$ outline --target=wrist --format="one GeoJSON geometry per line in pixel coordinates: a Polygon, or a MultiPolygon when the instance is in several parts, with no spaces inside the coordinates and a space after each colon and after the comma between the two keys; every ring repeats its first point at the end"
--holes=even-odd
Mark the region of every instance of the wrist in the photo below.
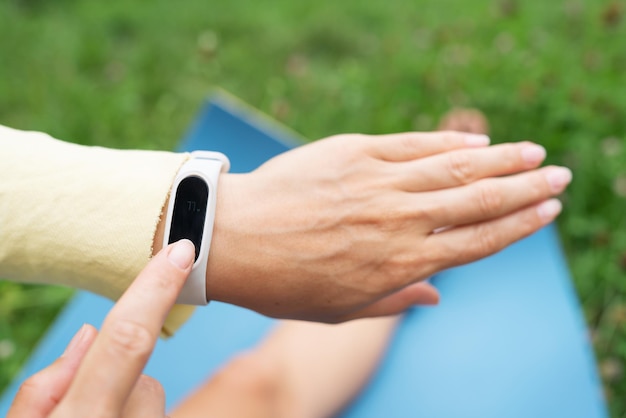
{"type": "Polygon", "coordinates": [[[243,221],[239,208],[246,201],[241,199],[242,178],[246,176],[245,174],[224,174],[220,176],[219,182],[214,225],[211,247],[206,270],[206,289],[207,299],[241,305],[239,296],[245,294],[245,283],[242,283],[242,279],[247,276],[245,270],[246,261],[250,264],[250,260],[246,260],[245,254],[246,238],[238,233],[238,227],[243,221]]]}
{"type": "MultiPolygon", "coordinates": [[[[206,290],[208,299],[232,303],[236,303],[237,297],[233,287],[237,287],[240,275],[238,262],[236,240],[233,236],[233,226],[237,221],[237,200],[236,196],[238,192],[236,185],[238,175],[223,173],[219,178],[215,219],[211,244],[206,271],[206,290]]],[[[156,255],[163,246],[163,242],[166,226],[166,216],[169,205],[169,194],[165,200],[158,223],[156,227],[153,242],[152,254],[156,255]]]]}
{"type": "Polygon", "coordinates": [[[177,299],[177,304],[204,305],[208,303],[206,291],[206,275],[208,259],[210,252],[217,202],[219,179],[220,175],[228,171],[230,166],[228,158],[221,153],[205,151],[194,151],[178,172],[171,187],[167,204],[163,205],[160,218],[153,237],[153,253],[158,250],[160,246],[175,242],[184,238],[189,239],[195,245],[195,260],[194,265],[177,299]]]}

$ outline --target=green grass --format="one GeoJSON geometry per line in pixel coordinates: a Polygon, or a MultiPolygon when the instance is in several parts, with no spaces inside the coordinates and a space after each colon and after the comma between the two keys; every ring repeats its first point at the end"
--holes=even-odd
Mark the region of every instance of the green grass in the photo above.
{"type": "MultiPolygon", "coordinates": [[[[236,0],[208,2],[204,0],[152,1],[6,0],[0,3],[0,123],[20,128],[42,130],[65,140],[123,148],[173,149],[212,85],[219,85],[312,139],[347,131],[374,133],[434,128],[438,117],[451,106],[478,106],[490,116],[494,141],[535,139],[549,149],[549,163],[567,164],[574,170],[575,180],[564,198],[565,212],[558,223],[601,366],[613,417],[626,417],[624,366],[626,362],[626,223],[624,212],[626,189],[625,115],[626,29],[621,2],[590,0],[551,1],[539,0],[386,0],[346,0],[331,2],[276,0],[272,2],[236,0]]],[[[0,282],[0,388],[5,386],[67,297],[68,290],[18,285],[0,282]]]]}

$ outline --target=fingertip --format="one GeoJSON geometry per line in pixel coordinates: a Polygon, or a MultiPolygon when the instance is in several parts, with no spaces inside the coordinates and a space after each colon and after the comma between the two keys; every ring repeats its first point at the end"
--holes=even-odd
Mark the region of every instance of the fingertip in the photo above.
{"type": "Polygon", "coordinates": [[[424,304],[428,305],[435,306],[439,304],[440,302],[440,296],[439,292],[435,292],[431,299],[426,303],[424,304]]]}
{"type": "Polygon", "coordinates": [[[90,345],[94,341],[98,334],[98,330],[92,325],[87,323],[83,325],[85,329],[85,334],[83,338],[84,344],[86,344],[90,345]]]}
{"type": "Polygon", "coordinates": [[[521,151],[521,156],[524,162],[531,166],[535,166],[539,164],[544,161],[547,155],[547,151],[543,146],[529,142],[523,144],[521,151]]]}
{"type": "Polygon", "coordinates": [[[83,324],[75,334],[70,341],[66,348],[61,357],[63,357],[71,354],[80,343],[81,342],[86,329],[85,324],[83,324]]]}
{"type": "Polygon", "coordinates": [[[83,324],[76,333],[73,337],[70,342],[61,356],[62,357],[74,356],[84,350],[86,345],[89,345],[94,339],[97,334],[97,330],[93,326],[89,324],[83,324]]]}
{"type": "Polygon", "coordinates": [[[420,282],[409,285],[410,297],[414,300],[410,303],[413,305],[438,305],[440,298],[439,291],[433,286],[429,283],[425,282],[420,282]]]}
{"type": "Polygon", "coordinates": [[[550,199],[542,203],[537,206],[537,212],[540,218],[544,224],[551,222],[561,213],[562,209],[562,203],[557,199],[550,199]]]}
{"type": "Polygon", "coordinates": [[[440,301],[440,295],[437,289],[431,286],[426,288],[417,304],[422,305],[427,305],[431,306],[438,305],[440,301]]]}
{"type": "Polygon", "coordinates": [[[182,270],[186,270],[190,268],[194,261],[195,255],[195,246],[190,240],[186,239],[182,239],[170,245],[166,248],[167,256],[171,263],[177,267],[182,270]]]}
{"type": "Polygon", "coordinates": [[[567,167],[555,166],[551,166],[546,169],[545,173],[545,177],[550,187],[552,192],[556,194],[561,193],[571,182],[573,178],[573,174],[571,170],[567,167]]]}

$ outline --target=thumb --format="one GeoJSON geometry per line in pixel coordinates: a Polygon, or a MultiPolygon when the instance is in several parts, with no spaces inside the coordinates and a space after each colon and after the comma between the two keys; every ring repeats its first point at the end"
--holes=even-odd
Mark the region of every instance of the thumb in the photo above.
{"type": "Polygon", "coordinates": [[[46,418],[62,399],[69,387],[83,358],[97,335],[97,329],[85,323],[79,330],[72,339],[65,351],[53,364],[27,379],[21,386],[8,413],[7,418],[46,418]]]}

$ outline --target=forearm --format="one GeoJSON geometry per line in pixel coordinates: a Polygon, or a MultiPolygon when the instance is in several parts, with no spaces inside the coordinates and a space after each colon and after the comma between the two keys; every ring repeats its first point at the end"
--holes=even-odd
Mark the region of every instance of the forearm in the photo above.
{"type": "Polygon", "coordinates": [[[284,417],[309,418],[326,418],[334,416],[354,398],[366,384],[378,365],[385,351],[398,320],[398,316],[360,320],[338,325],[331,325],[306,322],[285,322],[270,336],[260,348],[260,353],[275,362],[278,375],[280,379],[279,390],[284,417]]]}
{"type": "Polygon", "coordinates": [[[171,416],[175,418],[198,418],[209,415],[215,418],[245,417],[256,418],[326,418],[334,416],[353,399],[366,383],[380,362],[399,317],[387,317],[355,321],[340,325],[330,325],[291,321],[282,322],[259,347],[234,359],[174,410],[171,416]]]}

